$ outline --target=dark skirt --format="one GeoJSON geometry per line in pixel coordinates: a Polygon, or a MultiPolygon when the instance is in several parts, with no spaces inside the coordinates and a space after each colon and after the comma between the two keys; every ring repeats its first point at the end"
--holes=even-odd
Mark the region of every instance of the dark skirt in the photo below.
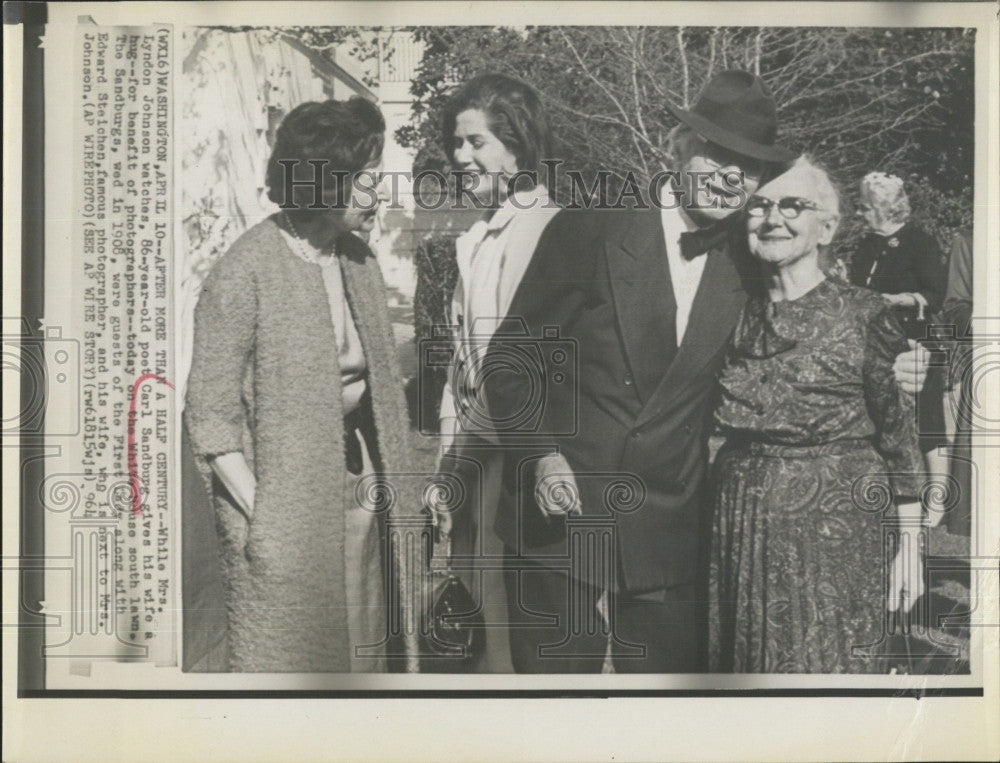
{"type": "Polygon", "coordinates": [[[894,527],[895,514],[889,506],[885,463],[870,444],[860,440],[805,447],[778,446],[755,442],[724,446],[716,461],[715,504],[710,575],[710,660],[712,672],[799,673],[884,673],[884,663],[878,656],[885,617],[885,561],[883,529],[894,527]]]}

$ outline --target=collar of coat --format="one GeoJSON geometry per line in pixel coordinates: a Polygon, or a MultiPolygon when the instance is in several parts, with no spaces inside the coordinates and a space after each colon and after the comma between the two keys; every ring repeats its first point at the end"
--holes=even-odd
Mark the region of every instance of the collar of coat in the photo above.
{"type": "Polygon", "coordinates": [[[553,205],[547,189],[544,185],[540,184],[531,189],[522,189],[507,198],[486,223],[486,231],[493,231],[503,229],[518,213],[535,211],[553,205]]]}

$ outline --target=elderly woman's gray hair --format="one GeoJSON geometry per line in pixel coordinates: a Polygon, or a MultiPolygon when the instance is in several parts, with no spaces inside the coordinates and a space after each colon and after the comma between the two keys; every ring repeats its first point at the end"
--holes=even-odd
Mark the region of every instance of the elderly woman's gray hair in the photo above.
{"type": "Polygon", "coordinates": [[[797,171],[804,172],[810,179],[815,191],[815,201],[824,213],[839,221],[840,217],[840,192],[826,169],[817,161],[808,155],[801,155],[793,164],[789,171],[797,171]]]}
{"type": "Polygon", "coordinates": [[[885,223],[898,224],[903,223],[909,218],[911,211],[903,180],[896,176],[881,172],[871,172],[862,179],[860,188],[862,202],[867,203],[885,223]]]}
{"type": "MultiPolygon", "coordinates": [[[[801,155],[793,164],[789,171],[798,171],[804,173],[809,178],[813,191],[813,200],[821,208],[818,214],[833,222],[835,234],[841,218],[840,207],[840,192],[826,169],[817,161],[808,155],[801,155]]],[[[835,263],[830,245],[819,245],[819,263],[821,268],[828,271],[835,263]]]]}

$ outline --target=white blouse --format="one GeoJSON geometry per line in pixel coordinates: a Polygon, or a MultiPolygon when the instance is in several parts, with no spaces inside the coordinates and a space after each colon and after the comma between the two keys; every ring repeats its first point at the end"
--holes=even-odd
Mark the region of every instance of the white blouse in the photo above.
{"type": "Polygon", "coordinates": [[[332,252],[319,251],[281,228],[281,232],[292,252],[302,259],[320,266],[336,338],[341,380],[342,408],[345,416],[357,409],[366,390],[365,374],[367,366],[362,345],[345,292],[340,262],[332,252]]]}
{"type": "Polygon", "coordinates": [[[467,232],[456,239],[456,254],[459,276],[452,302],[451,321],[457,329],[455,362],[450,369],[443,396],[440,416],[443,433],[454,432],[462,428],[458,411],[468,404],[480,410],[477,422],[489,417],[483,410],[485,403],[480,393],[478,379],[482,358],[498,326],[506,316],[513,298],[545,228],[559,210],[549,197],[547,188],[540,186],[513,194],[489,219],[478,220],[467,232]]]}

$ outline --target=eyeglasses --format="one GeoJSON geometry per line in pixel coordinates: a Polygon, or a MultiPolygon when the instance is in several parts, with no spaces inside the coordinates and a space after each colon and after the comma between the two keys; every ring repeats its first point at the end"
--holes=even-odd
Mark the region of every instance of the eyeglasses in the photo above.
{"type": "Polygon", "coordinates": [[[809,200],[797,197],[785,197],[776,201],[765,197],[753,196],[748,201],[746,207],[747,214],[754,217],[765,217],[770,214],[771,209],[776,205],[782,216],[787,219],[797,219],[803,211],[807,209],[817,211],[821,208],[809,200]]]}

